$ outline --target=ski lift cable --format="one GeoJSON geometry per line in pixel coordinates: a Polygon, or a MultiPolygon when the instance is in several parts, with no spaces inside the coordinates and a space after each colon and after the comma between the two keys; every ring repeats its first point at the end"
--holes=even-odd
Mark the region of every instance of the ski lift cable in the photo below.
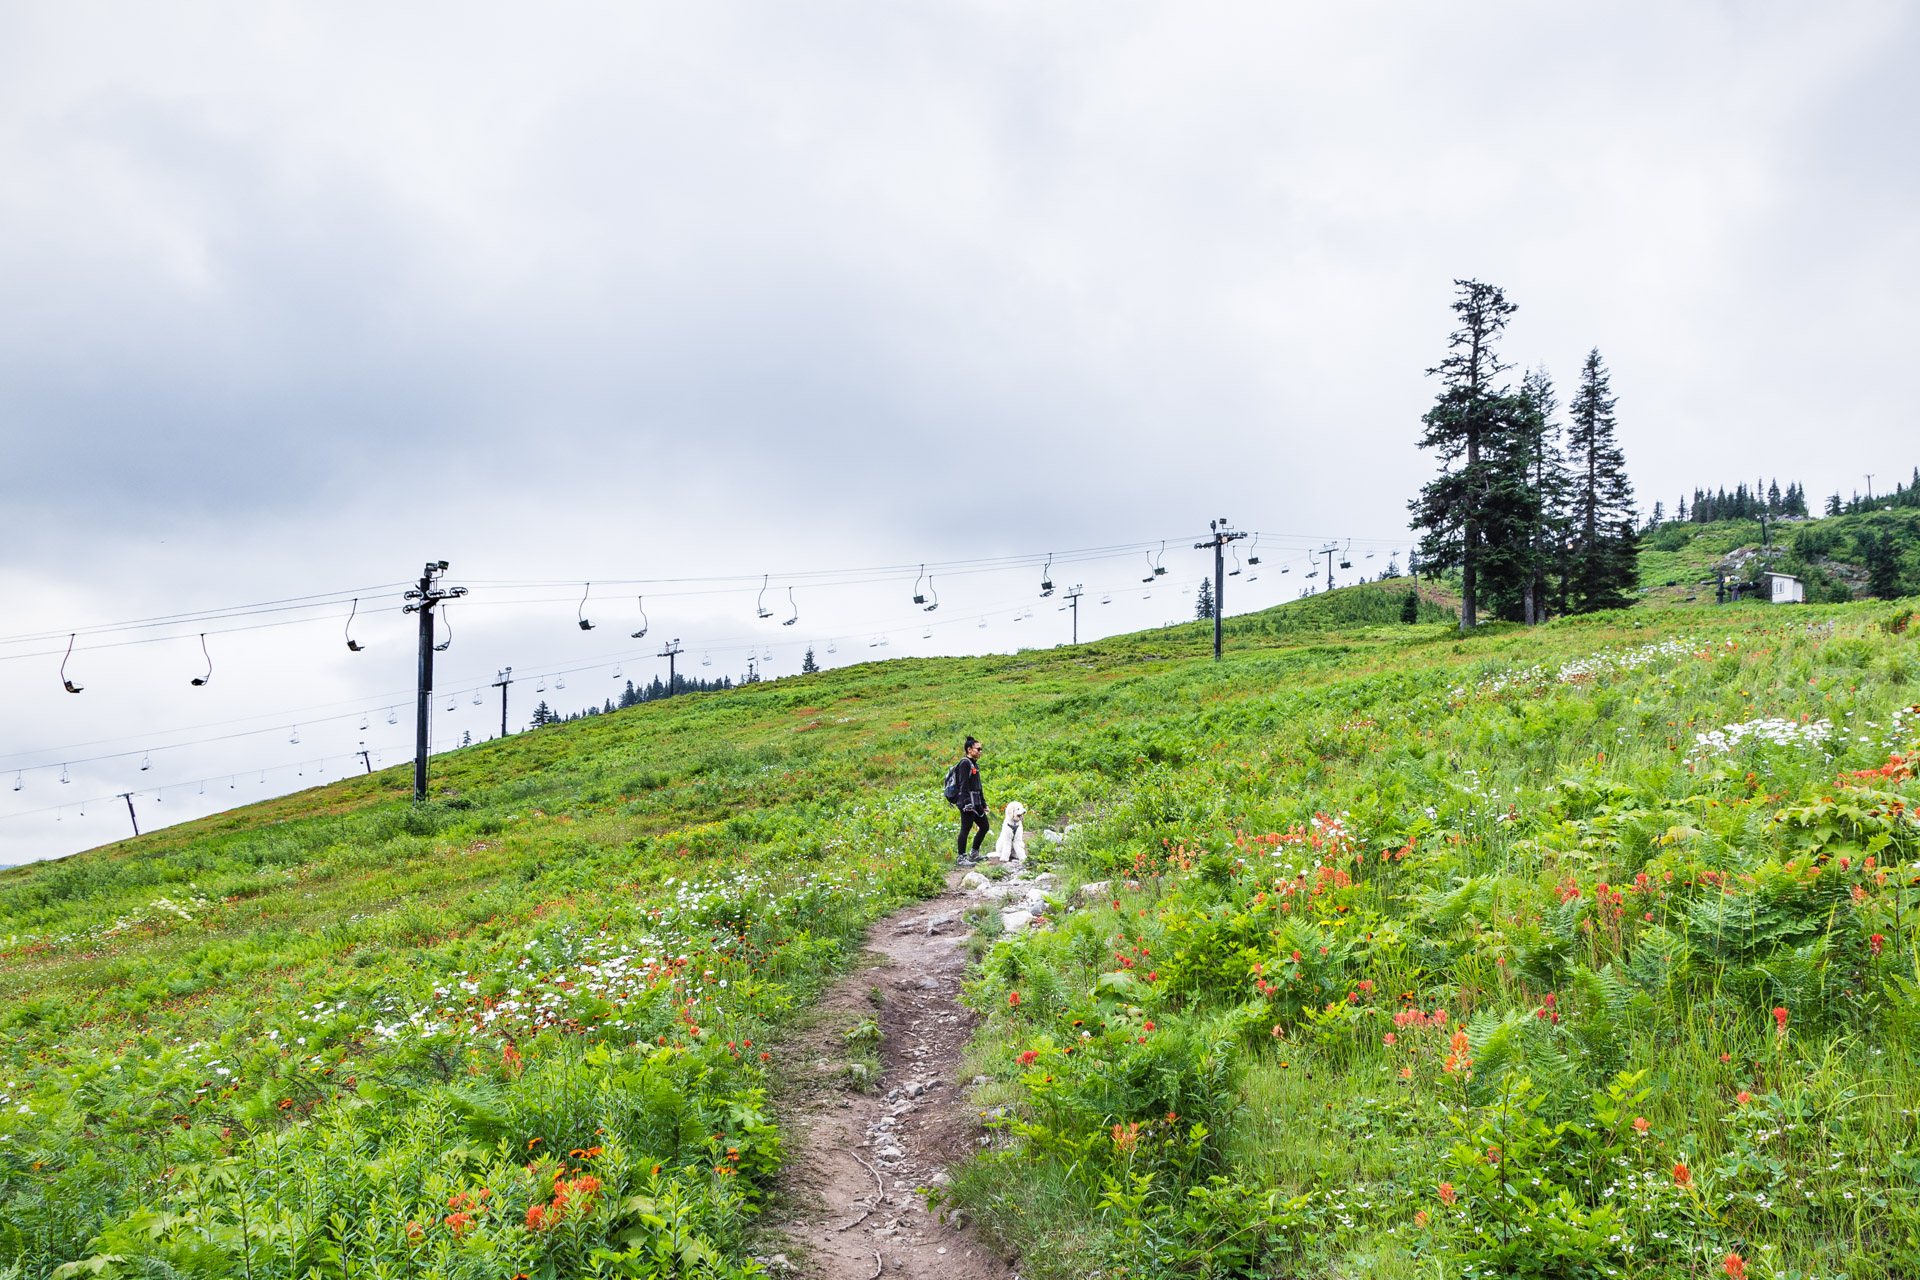
{"type": "MultiPolygon", "coordinates": [[[[1066,563],[1138,553],[1168,539],[1080,547],[1066,552],[1029,553],[934,562],[783,572],[783,580],[801,583],[840,578],[846,586],[882,581],[914,571],[930,569],[948,576],[1066,563]]],[[[71,636],[99,636],[121,632],[186,625],[197,628],[204,623],[257,617],[286,612],[336,608],[343,600],[349,604],[348,620],[357,613],[357,600],[411,587],[411,582],[389,582],[237,605],[185,611],[66,628],[71,636]]],[[[720,589],[739,589],[728,584],[751,584],[750,575],[707,575],[649,579],[600,579],[613,585],[710,586],[720,589]]],[[[569,586],[577,579],[468,579],[467,584],[507,590],[569,586]]],[[[57,640],[58,628],[0,636],[0,647],[57,640]]],[[[1397,539],[1351,538],[1347,542],[1386,548],[1397,544],[1397,539]]],[[[1267,534],[1279,541],[1325,541],[1302,534],[1267,534]]],[[[209,634],[251,629],[208,627],[209,634]]],[[[76,646],[76,651],[104,646],[76,646]]]]}
{"type": "MultiPolygon", "coordinates": [[[[1026,566],[1081,563],[1136,553],[1146,544],[1126,544],[1038,556],[1012,556],[940,563],[928,562],[926,567],[954,576],[973,576],[1026,566]]],[[[240,626],[207,628],[206,635],[231,634],[339,617],[354,618],[358,598],[337,593],[298,599],[299,603],[206,613],[206,617],[239,618],[333,606],[333,611],[296,618],[283,618],[240,626]],[[345,597],[350,606],[348,615],[337,614],[337,603],[345,597]]],[[[69,636],[77,639],[72,652],[102,650],[190,637],[198,633],[193,631],[77,646],[78,634],[97,636],[128,630],[198,621],[200,615],[180,615],[170,618],[126,624],[105,624],[71,630],[69,636]]],[[[793,582],[847,586],[868,585],[905,578],[907,566],[851,571],[809,571],[782,575],[793,582]]],[[[490,608],[523,607],[558,602],[558,597],[463,601],[470,607],[490,608]]],[[[467,580],[470,585],[510,590],[566,585],[556,581],[467,580]]],[[[610,580],[622,585],[666,583],[732,584],[738,578],[710,577],[704,578],[641,580],[610,580]]],[[[713,585],[701,590],[655,592],[676,597],[718,595],[750,588],[737,585],[713,585]]],[[[0,646],[50,638],[58,632],[28,634],[0,640],[0,646]]],[[[30,652],[0,654],[0,661],[48,656],[61,650],[38,650],[30,652]]],[[[583,595],[577,620],[585,621],[583,595]]],[[[763,586],[770,584],[770,574],[763,574],[763,586]]]]}
{"type": "MultiPolygon", "coordinates": [[[[403,589],[412,583],[386,583],[240,605],[187,611],[114,622],[84,625],[66,628],[72,633],[92,636],[106,633],[156,627],[199,623],[233,617],[258,616],[262,614],[337,605],[343,599],[374,596],[386,591],[403,589]]],[[[0,645],[41,642],[57,639],[58,630],[0,635],[0,645]]]]}
{"type": "MultiPolygon", "coordinates": [[[[0,821],[22,818],[82,804],[106,803],[119,798],[120,792],[116,791],[105,795],[63,800],[57,804],[31,809],[0,813],[0,821]]],[[[166,790],[199,786],[235,775],[230,768],[201,778],[159,784],[134,791],[136,798],[166,790]]],[[[328,759],[358,758],[358,748],[351,752],[334,752],[326,756],[268,766],[267,772],[277,772],[290,768],[298,769],[317,768],[328,759]]],[[[410,762],[413,743],[409,741],[364,748],[375,755],[391,751],[405,751],[410,762]]]]}

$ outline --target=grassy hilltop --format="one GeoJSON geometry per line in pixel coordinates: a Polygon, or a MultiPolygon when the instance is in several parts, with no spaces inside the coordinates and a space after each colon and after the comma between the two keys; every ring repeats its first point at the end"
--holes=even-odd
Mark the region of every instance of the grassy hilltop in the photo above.
{"type": "Polygon", "coordinates": [[[1353,587],[1230,621],[1227,661],[1211,663],[1199,624],[1011,657],[888,662],[654,703],[437,757],[434,800],[415,809],[401,769],[355,779],[0,876],[0,1261],[22,1274],[305,1276],[741,1275],[781,1136],[765,1105],[770,1031],[845,961],[869,920],[935,889],[952,854],[938,780],[963,730],[989,740],[988,793],[1074,831],[1064,845],[1032,842],[1062,878],[1049,928],[986,941],[970,996],[989,1016],[972,1051],[982,1107],[1004,1107],[995,1144],[944,1192],[1024,1253],[1023,1274],[1251,1276],[1609,1275],[1898,1276],[1920,1272],[1918,786],[1902,757],[1920,734],[1920,646],[1890,604],[1637,610],[1456,637],[1440,601],[1400,624],[1403,585],[1353,587]]]}

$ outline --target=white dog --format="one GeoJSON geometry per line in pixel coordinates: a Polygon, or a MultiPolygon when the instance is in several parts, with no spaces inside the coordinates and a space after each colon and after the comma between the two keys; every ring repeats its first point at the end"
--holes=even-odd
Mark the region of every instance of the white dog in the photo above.
{"type": "Polygon", "coordinates": [[[1022,825],[1025,808],[1021,802],[1013,801],[1005,806],[1003,822],[993,855],[996,860],[1004,862],[1027,859],[1027,852],[1022,825]]]}

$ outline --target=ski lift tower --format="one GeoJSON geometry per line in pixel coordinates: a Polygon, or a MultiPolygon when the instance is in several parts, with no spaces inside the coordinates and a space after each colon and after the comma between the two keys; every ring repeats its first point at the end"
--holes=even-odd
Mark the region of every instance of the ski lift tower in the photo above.
{"type": "Polygon", "coordinates": [[[1211,536],[1209,540],[1195,544],[1195,549],[1212,549],[1214,554],[1213,645],[1214,659],[1220,661],[1222,650],[1222,622],[1224,611],[1224,549],[1233,541],[1245,538],[1247,533],[1231,530],[1226,517],[1210,521],[1211,536]]]}

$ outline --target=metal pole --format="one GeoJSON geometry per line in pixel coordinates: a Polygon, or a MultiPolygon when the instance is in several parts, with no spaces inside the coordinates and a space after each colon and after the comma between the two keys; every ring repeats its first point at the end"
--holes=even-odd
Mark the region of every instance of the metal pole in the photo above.
{"type": "MultiPolygon", "coordinates": [[[[417,680],[415,777],[414,782],[415,802],[424,801],[427,794],[430,704],[432,689],[433,640],[434,634],[432,603],[424,603],[419,612],[419,648],[417,680]]],[[[423,578],[420,585],[423,593],[430,589],[430,579],[423,578]]]]}
{"type": "Polygon", "coordinates": [[[135,837],[140,835],[132,798],[132,792],[121,793],[121,797],[126,801],[135,837]]]}
{"type": "Polygon", "coordinates": [[[362,756],[366,774],[371,774],[370,754],[368,750],[363,749],[358,753],[362,756]]]}
{"type": "Polygon", "coordinates": [[[433,687],[432,668],[433,664],[434,606],[443,601],[466,595],[465,587],[440,588],[435,585],[436,576],[446,571],[448,563],[443,560],[427,563],[417,588],[406,593],[410,602],[404,611],[416,611],[420,614],[416,717],[415,802],[425,801],[427,794],[430,704],[433,687]]]}
{"type": "Polygon", "coordinates": [[[1223,628],[1224,556],[1225,538],[1217,535],[1214,541],[1214,556],[1213,643],[1213,655],[1216,661],[1220,661],[1222,654],[1223,628]]]}
{"type": "Polygon", "coordinates": [[[500,688],[502,700],[501,709],[501,738],[508,736],[508,699],[507,686],[512,683],[511,674],[512,667],[508,667],[500,673],[500,679],[496,682],[494,687],[500,688]]]}

